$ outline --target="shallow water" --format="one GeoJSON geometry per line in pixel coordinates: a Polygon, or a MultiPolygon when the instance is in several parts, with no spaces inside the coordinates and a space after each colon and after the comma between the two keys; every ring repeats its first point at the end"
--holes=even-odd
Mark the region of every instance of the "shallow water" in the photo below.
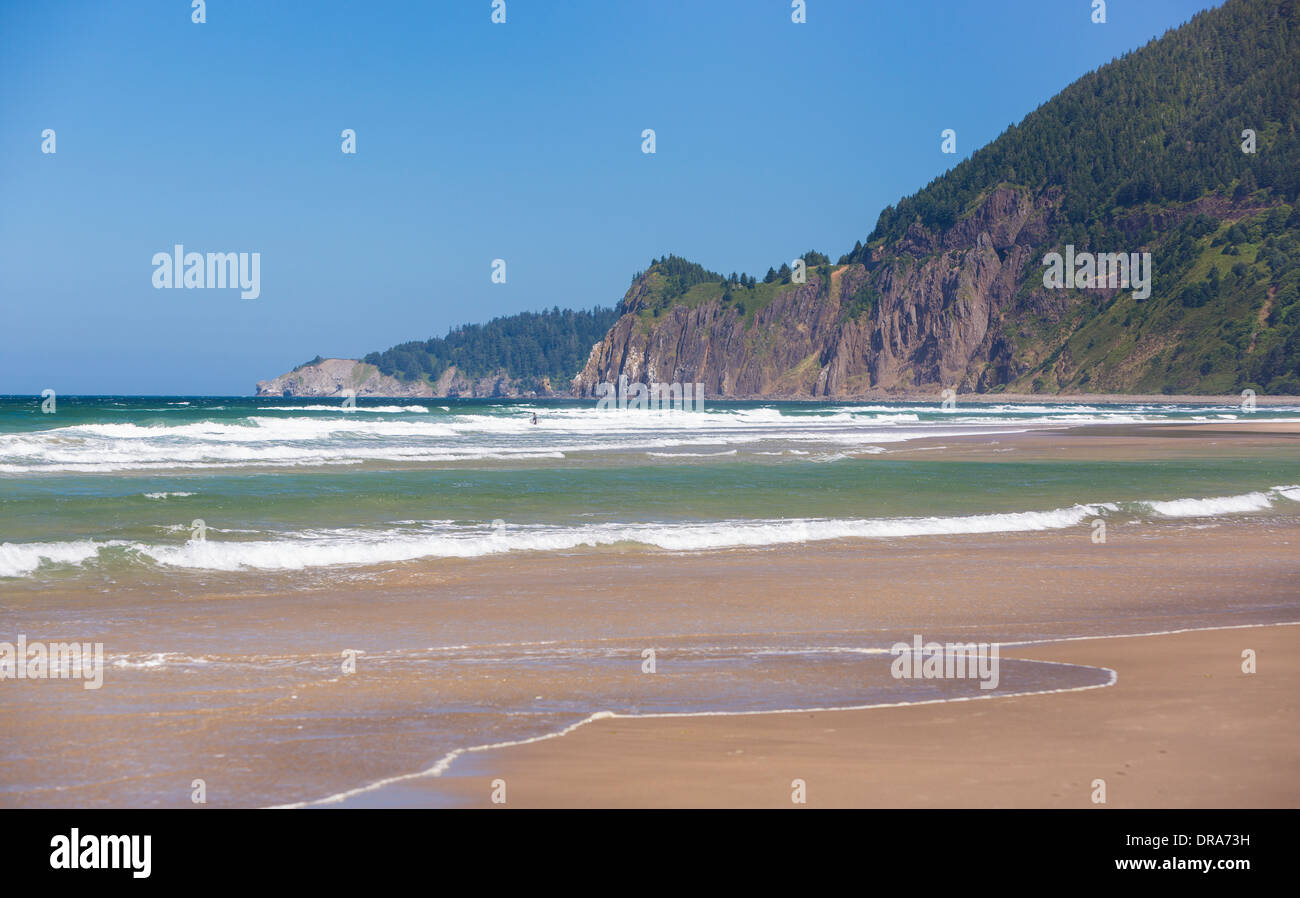
{"type": "MultiPolygon", "coordinates": [[[[187,805],[192,778],[203,777],[217,806],[302,802],[345,792],[362,805],[385,793],[353,790],[436,765],[460,748],[554,734],[601,710],[625,714],[739,713],[977,697],[1104,686],[1107,670],[1003,659],[996,691],[969,679],[908,680],[891,676],[889,646],[900,640],[1007,642],[1296,620],[1300,613],[1294,548],[1300,515],[1300,455],[1286,439],[1267,445],[1209,437],[1190,455],[1178,440],[1120,459],[1079,451],[1079,425],[1217,421],[1246,417],[1233,407],[1054,405],[941,409],[915,404],[724,403],[702,414],[598,411],[589,403],[361,401],[355,413],[314,399],[60,398],[56,414],[41,415],[38,399],[0,399],[0,640],[91,640],[105,645],[104,687],[88,691],[73,679],[0,683],[0,754],[0,805],[187,805]],[[1019,439],[1029,430],[1049,434],[1051,451],[1026,452],[1019,439]],[[946,450],[975,437],[981,454],[946,450]],[[342,671],[346,651],[356,651],[356,674],[342,671]],[[656,673],[644,672],[645,650],[656,650],[656,673]]],[[[1300,420],[1300,408],[1267,408],[1249,418],[1300,420]]]]}
{"type": "Polygon", "coordinates": [[[1009,444],[1004,461],[967,461],[909,450],[914,441],[981,436],[993,447],[1003,435],[1096,423],[1300,419],[1300,407],[1270,408],[1249,416],[1232,406],[1043,404],[940,410],[937,404],[880,403],[830,406],[759,402],[715,404],[703,413],[597,410],[591,402],[361,401],[355,413],[318,400],[223,398],[66,398],[47,416],[36,399],[0,399],[0,584],[13,588],[48,582],[178,582],[195,572],[324,572],[507,553],[691,551],[818,541],[1069,528],[1086,522],[1300,513],[1300,457],[1295,453],[1136,461],[1019,460],[1009,444]]]}

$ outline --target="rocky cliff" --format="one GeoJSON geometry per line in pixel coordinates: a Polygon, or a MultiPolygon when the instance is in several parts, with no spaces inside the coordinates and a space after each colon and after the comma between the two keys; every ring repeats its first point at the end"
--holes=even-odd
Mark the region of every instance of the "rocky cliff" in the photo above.
{"type": "Polygon", "coordinates": [[[440,397],[483,398],[530,398],[560,395],[551,390],[549,380],[542,378],[539,389],[524,389],[504,373],[472,380],[461,375],[455,367],[447,368],[435,383],[424,380],[405,380],[382,374],[376,367],[355,359],[321,359],[299,367],[284,375],[256,383],[257,396],[314,397],[344,397],[350,389],[359,397],[424,398],[440,397]]]}
{"type": "MultiPolygon", "coordinates": [[[[591,396],[601,382],[703,382],[708,397],[850,398],[955,389],[959,392],[1166,392],[1174,361],[1190,344],[1207,342],[1177,294],[1189,286],[1187,277],[1161,286],[1150,301],[1133,299],[1133,289],[1106,285],[1086,290],[1049,289],[1043,285],[1043,256],[1055,230],[1062,192],[1003,186],[987,194],[967,216],[942,232],[914,224],[900,240],[863,251],[861,262],[809,267],[805,283],[761,283],[742,290],[724,282],[693,287],[683,298],[665,298],[665,279],[656,265],[636,280],[619,307],[621,315],[572,382],[574,395],[591,396]]],[[[1147,243],[1130,242],[1133,252],[1170,250],[1194,223],[1217,234],[1251,221],[1264,230],[1269,217],[1286,219],[1291,209],[1208,198],[1163,210],[1160,228],[1147,243]]],[[[1191,259],[1238,265],[1240,250],[1223,241],[1217,249],[1204,234],[1205,254],[1193,243],[1191,259]]],[[[1262,332],[1268,317],[1266,280],[1247,299],[1246,314],[1262,332]]],[[[1241,359],[1227,372],[1214,372],[1203,364],[1192,373],[1214,392],[1213,372],[1231,389],[1241,376],[1241,359]]],[[[1221,340],[1203,351],[1227,359],[1221,340]]]]}
{"type": "Polygon", "coordinates": [[[849,398],[937,392],[1171,394],[1300,394],[1300,1],[1228,0],[1154,41],[1082,77],[930,184],[882,211],[873,232],[836,262],[811,252],[762,278],[720,274],[668,255],[637,276],[616,310],[513,317],[453,331],[445,339],[405,344],[366,357],[381,369],[336,359],[258,385],[260,391],[329,396],[351,387],[361,395],[592,395],[605,382],[703,383],[706,397],[849,398]],[[1146,285],[1074,284],[1045,284],[1045,262],[1055,254],[1072,259],[1142,258],[1146,285]],[[539,373],[573,382],[562,394],[535,387],[539,373]],[[502,374],[472,382],[445,365],[502,374]]]}
{"type": "Polygon", "coordinates": [[[1058,198],[1050,193],[1036,198],[1024,191],[1005,187],[990,194],[972,215],[944,233],[933,234],[918,226],[895,246],[876,248],[865,262],[809,268],[805,283],[763,284],[728,302],[722,294],[693,306],[657,304],[658,273],[653,267],[634,284],[622,303],[620,319],[593,352],[572,386],[577,395],[592,396],[596,385],[626,375],[630,381],[699,381],[710,396],[842,397],[930,388],[984,389],[1013,380],[1016,364],[1003,323],[1032,259],[1030,247],[1041,240],[1058,198]]]}
{"type": "Polygon", "coordinates": [[[872,233],[834,265],[821,254],[808,254],[806,282],[793,261],[762,279],[719,275],[673,255],[659,260],[635,280],[618,310],[622,314],[574,380],[574,392],[589,396],[597,383],[617,381],[704,382],[707,396],[842,397],[937,391],[1168,394],[1300,394],[1300,9],[1294,0],[1227,0],[1152,42],[1084,76],[918,192],[883,210],[872,233]],[[1150,288],[1044,282],[1045,264],[1053,255],[1088,261],[1115,254],[1143,260],[1150,288]]]}

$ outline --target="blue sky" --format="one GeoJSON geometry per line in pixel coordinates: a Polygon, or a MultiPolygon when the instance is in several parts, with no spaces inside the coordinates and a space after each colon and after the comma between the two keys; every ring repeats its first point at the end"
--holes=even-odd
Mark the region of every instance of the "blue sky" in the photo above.
{"type": "Polygon", "coordinates": [[[316,355],[353,357],[403,341],[443,335],[450,326],[530,309],[613,305],[651,258],[673,251],[719,271],[761,274],[809,248],[837,257],[869,233],[883,207],[920,188],[1077,78],[1215,4],[1190,0],[1110,0],[1104,26],[1091,23],[1091,0],[905,0],[807,0],[807,24],[792,24],[788,0],[506,0],[507,24],[491,24],[491,0],[409,2],[208,0],[206,24],[192,24],[190,0],[0,2],[0,393],[249,394],[255,384],[316,355]],[[261,296],[247,301],[231,290],[154,290],[152,257],[178,243],[195,252],[260,252],[261,296]],[[940,153],[944,128],[958,132],[958,155],[940,153]],[[356,155],[340,152],[344,128],[357,132],[356,155]],[[507,283],[491,283],[491,263],[506,259],[507,283]],[[640,152],[645,128],[656,130],[657,153],[640,152]],[[57,153],[41,153],[43,130],[55,129],[57,153]]]}

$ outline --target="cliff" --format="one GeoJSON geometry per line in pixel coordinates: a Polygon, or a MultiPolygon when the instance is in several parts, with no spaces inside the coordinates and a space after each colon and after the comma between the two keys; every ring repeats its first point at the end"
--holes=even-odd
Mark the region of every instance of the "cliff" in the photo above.
{"type": "Polygon", "coordinates": [[[299,367],[284,375],[256,383],[256,395],[294,397],[344,397],[346,390],[353,390],[358,397],[426,398],[440,397],[485,398],[527,398],[558,395],[550,389],[550,381],[543,377],[535,388],[524,388],[503,372],[475,379],[466,378],[453,367],[447,368],[435,382],[420,379],[406,380],[383,374],[373,365],[354,359],[321,359],[299,367]]]}
{"type": "MultiPolygon", "coordinates": [[[[1277,272],[1248,265],[1233,276],[1231,266],[1242,266],[1240,247],[1213,238],[1234,228],[1282,231],[1296,248],[1291,208],[1203,200],[1165,210],[1161,232],[1147,243],[1129,243],[1135,253],[1150,251],[1170,259],[1191,231],[1208,230],[1185,251],[1188,270],[1224,267],[1238,289],[1215,298],[1248,324],[1246,330],[1207,329],[1185,298],[1202,278],[1183,276],[1156,284],[1150,299],[1135,299],[1133,286],[1070,290],[1045,288],[1042,259],[1058,220],[1061,193],[1003,186],[991,192],[962,221],[937,234],[917,224],[895,243],[871,248],[862,261],[809,268],[806,283],[759,283],[745,289],[725,282],[695,286],[682,298],[667,298],[665,279],[656,265],[636,280],[618,309],[622,314],[572,382],[575,395],[592,396],[597,384],[627,376],[630,382],[703,382],[708,397],[850,398],[954,389],[960,392],[1230,393],[1248,380],[1250,356],[1232,339],[1259,341],[1268,326],[1273,283],[1285,282],[1293,308],[1299,257],[1277,264],[1277,272]]],[[[1273,385],[1298,393],[1285,377],[1273,385]]]]}
{"type": "Polygon", "coordinates": [[[924,188],[882,211],[872,232],[836,262],[811,252],[758,280],[747,275],[724,276],[681,258],[667,255],[636,276],[617,308],[518,315],[453,330],[446,338],[401,344],[360,362],[322,361],[258,386],[259,392],[332,396],[349,387],[366,396],[592,396],[601,382],[703,382],[706,397],[850,398],[938,392],[1231,395],[1249,387],[1261,395],[1300,394],[1300,1],[1231,0],[1080,79],[924,188]],[[1073,260],[1114,254],[1141,261],[1143,285],[1075,284],[1049,285],[1044,274],[1053,255],[1073,260]],[[550,388],[572,378],[569,391],[550,388]]]}
{"type": "Polygon", "coordinates": [[[871,235],[833,265],[819,254],[808,262],[806,283],[797,283],[789,265],[759,281],[746,275],[723,277],[674,256],[655,261],[623,297],[617,320],[573,381],[574,392],[588,397],[600,381],[700,381],[710,397],[848,397],[939,391],[1225,395],[1250,387],[1260,394],[1300,394],[1300,4],[1289,0],[1230,0],[1079,80],[923,189],[883,211],[871,235]],[[1117,253],[1145,260],[1150,289],[1044,284],[1046,264],[1054,253],[1071,259],[1117,253]]]}
{"type": "Polygon", "coordinates": [[[1055,203],[1052,197],[1035,198],[1022,191],[1006,189],[994,192],[969,219],[942,235],[932,235],[918,228],[898,247],[877,249],[866,263],[823,265],[808,270],[806,283],[758,284],[754,289],[736,291],[728,302],[721,284],[716,295],[691,306],[679,303],[660,304],[655,296],[661,280],[654,266],[635,283],[619,308],[624,313],[594,351],[572,385],[576,395],[591,396],[597,384],[626,375],[630,381],[703,381],[707,396],[840,397],[947,385],[976,390],[1007,381],[1015,360],[1003,332],[1003,318],[1031,261],[1029,245],[1040,238],[1055,203]]]}

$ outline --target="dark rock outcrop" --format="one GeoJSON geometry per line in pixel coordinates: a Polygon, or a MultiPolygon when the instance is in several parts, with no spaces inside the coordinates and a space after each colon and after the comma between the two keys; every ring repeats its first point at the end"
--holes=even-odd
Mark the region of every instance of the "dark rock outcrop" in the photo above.
{"type": "Polygon", "coordinates": [[[704,382],[707,395],[717,397],[843,397],[952,387],[965,392],[1007,383],[1019,373],[1003,323],[1031,266],[1037,265],[1030,248],[1043,239],[1060,194],[1030,195],[1026,190],[1004,187],[989,194],[973,213],[941,234],[916,226],[894,245],[877,247],[866,262],[810,269],[805,284],[785,284],[767,305],[748,316],[719,297],[692,307],[674,304],[657,316],[648,314],[646,275],[633,284],[619,310],[625,313],[593,351],[572,385],[575,395],[592,396],[598,384],[627,376],[630,382],[704,382]]]}

